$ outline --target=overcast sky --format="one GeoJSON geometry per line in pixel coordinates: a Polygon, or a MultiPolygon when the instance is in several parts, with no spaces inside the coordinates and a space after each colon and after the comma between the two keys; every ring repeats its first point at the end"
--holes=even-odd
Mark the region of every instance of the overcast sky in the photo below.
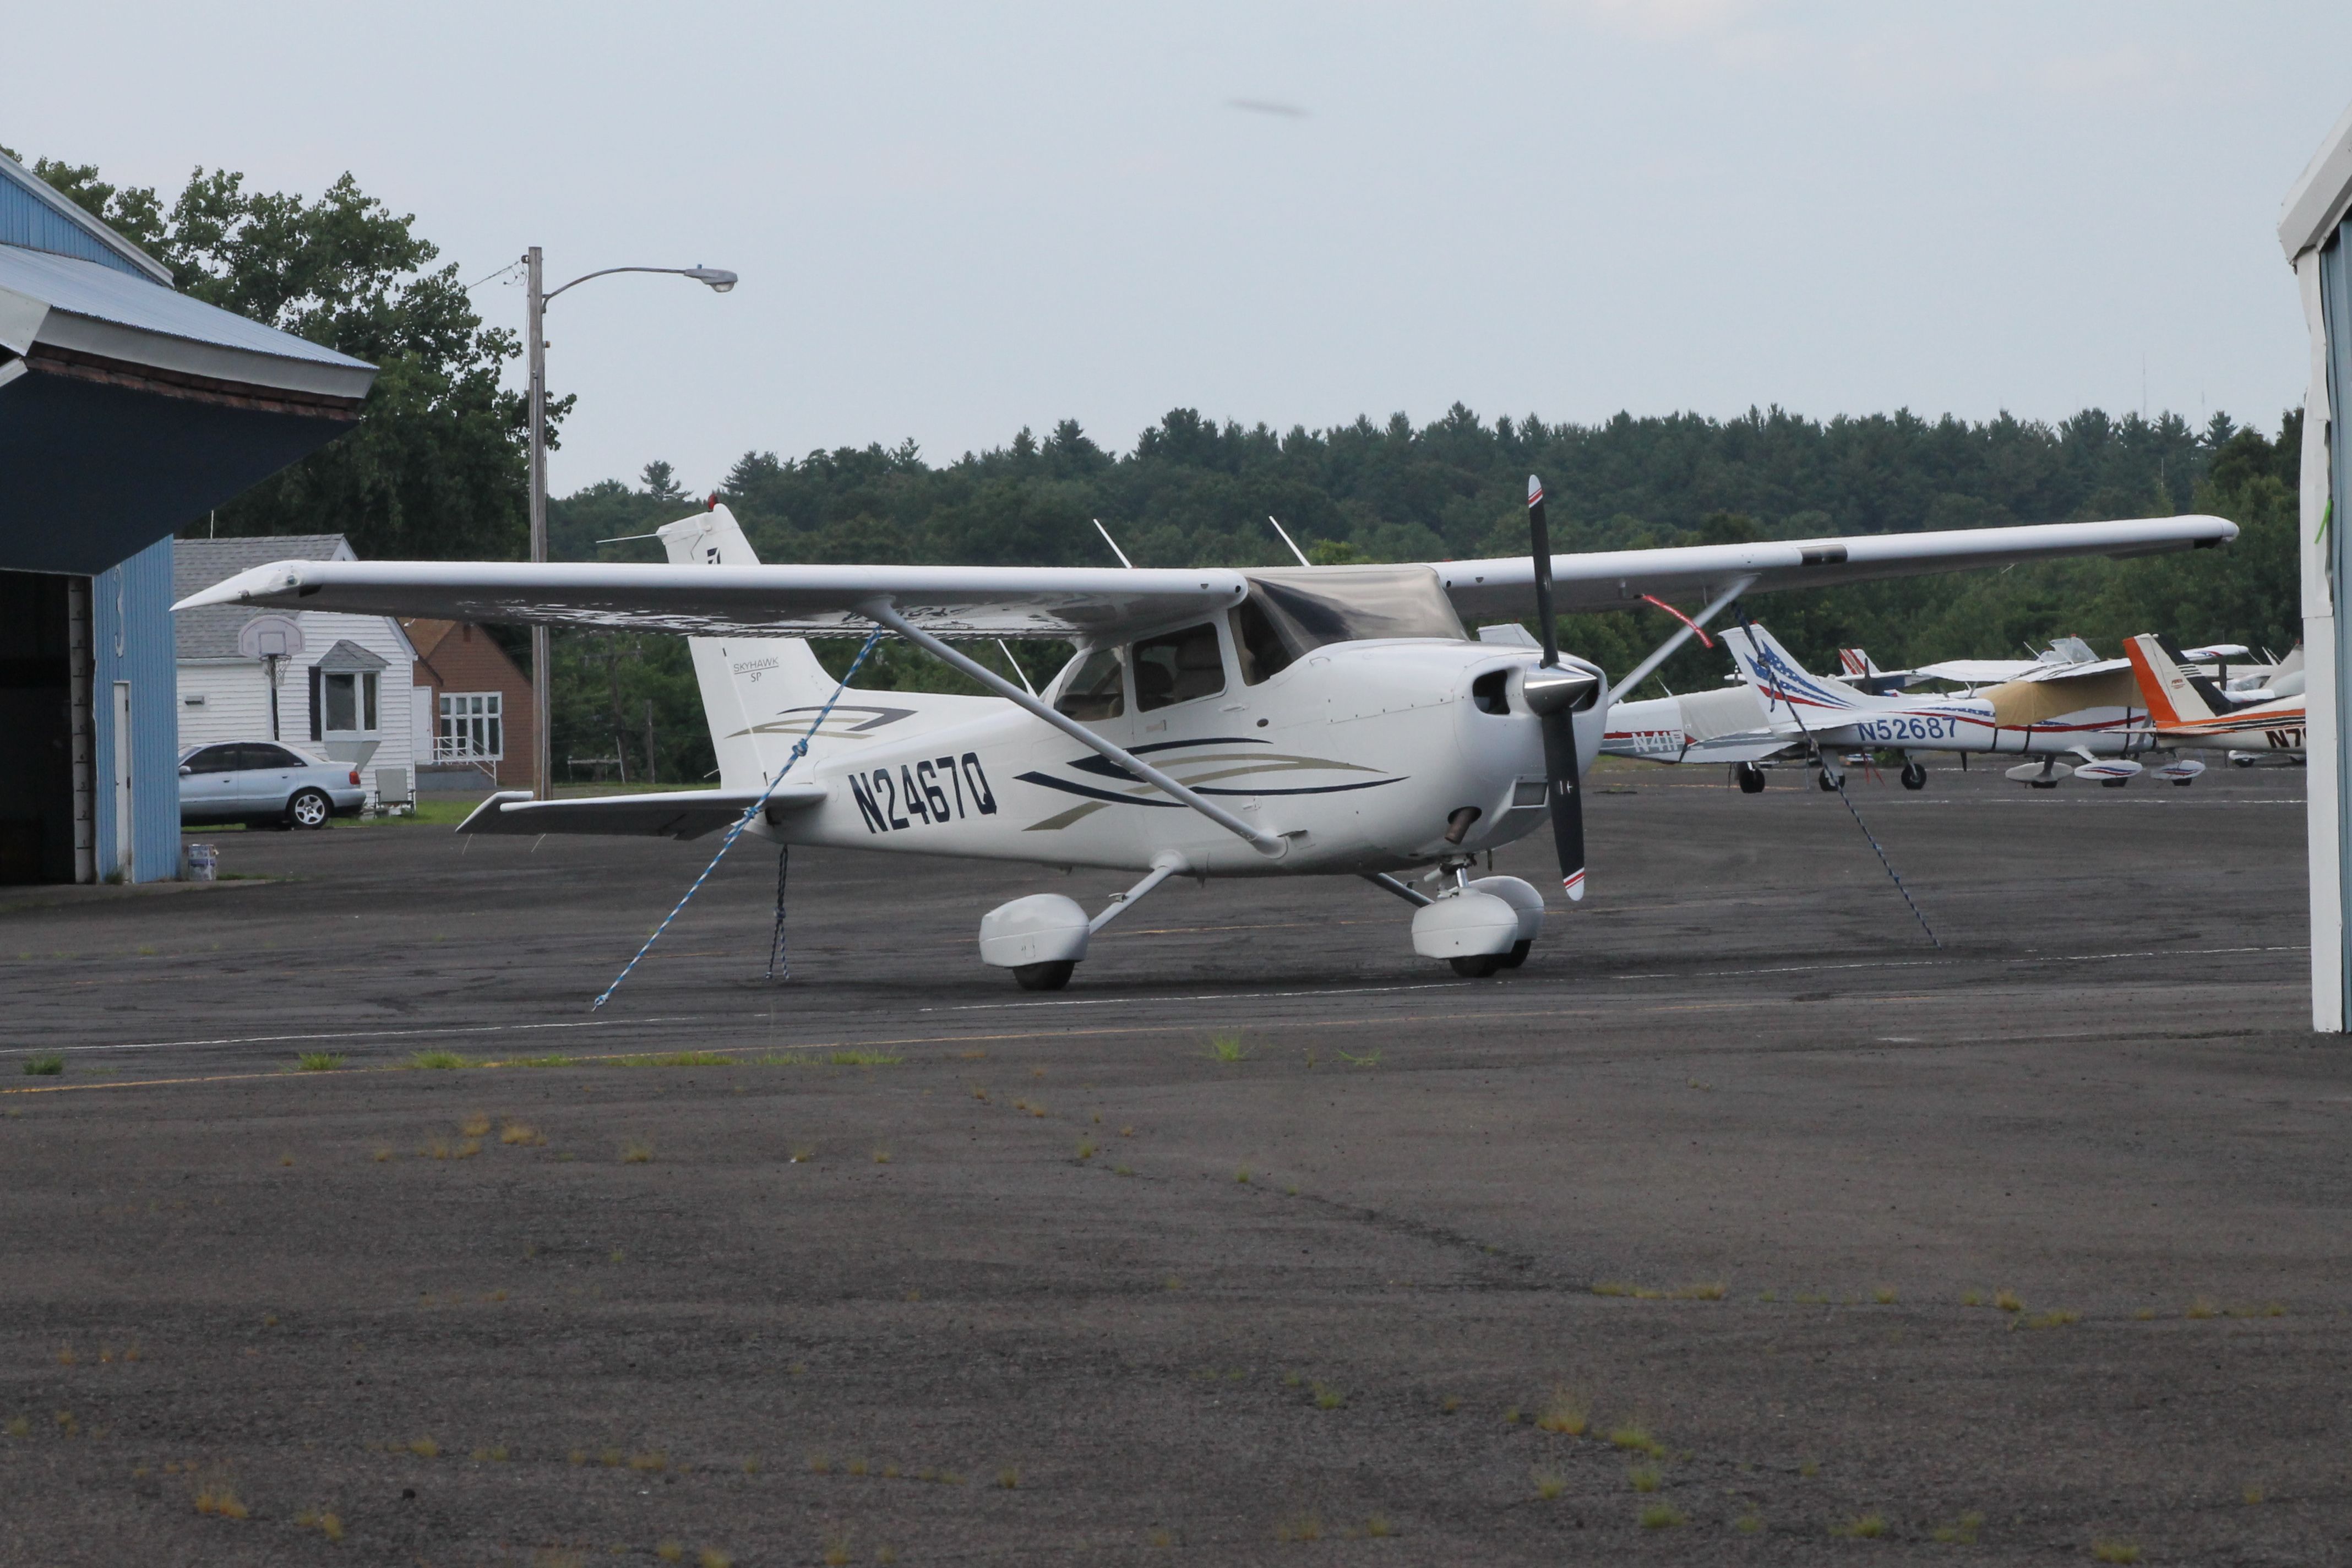
{"type": "MultiPolygon", "coordinates": [[[[1775,405],[1816,416],[1893,409],[2056,418],[2085,405],[2229,413],[2269,425],[2300,394],[2306,347],[2291,278],[2273,235],[2283,195],[2352,94],[2352,8],[2336,0],[2269,4],[1772,4],[1766,0],[1525,0],[1499,4],[878,5],[121,5],[87,0],[13,16],[14,71],[0,104],[0,142],[175,192],[194,164],[241,169],[260,187],[315,194],[342,171],[404,212],[473,280],[540,243],[554,282],[602,266],[712,264],[743,274],[730,296],[661,277],[599,279],[551,308],[551,384],[581,399],[551,471],[558,493],[666,458],[692,489],[710,486],[740,453],[914,439],[936,461],[1073,416],[1114,449],[1173,405],[1284,428],[1447,408],[1572,419],[1775,405]]],[[[495,281],[475,294],[487,316],[521,325],[521,291],[495,281]]]]}

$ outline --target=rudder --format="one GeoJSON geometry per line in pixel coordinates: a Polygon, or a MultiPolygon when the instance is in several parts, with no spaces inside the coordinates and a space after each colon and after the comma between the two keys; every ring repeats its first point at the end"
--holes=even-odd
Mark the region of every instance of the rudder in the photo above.
{"type": "MultiPolygon", "coordinates": [[[[758,726],[782,708],[824,702],[836,686],[803,638],[736,637],[731,638],[689,636],[688,640],[724,789],[757,789],[769,782],[769,771],[782,763],[782,754],[762,761],[758,726]]],[[[671,564],[728,566],[761,564],[729,508],[716,503],[709,509],[657,529],[671,564]]]]}

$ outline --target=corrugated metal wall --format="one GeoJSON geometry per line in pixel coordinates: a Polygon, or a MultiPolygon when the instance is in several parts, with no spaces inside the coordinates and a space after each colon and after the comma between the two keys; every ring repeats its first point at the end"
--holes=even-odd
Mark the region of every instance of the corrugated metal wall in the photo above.
{"type": "Polygon", "coordinates": [[[5,171],[0,171],[0,244],[72,257],[99,263],[152,282],[146,274],[21,186],[5,171]]]}
{"type": "Polygon", "coordinates": [[[99,877],[150,882],[178,876],[180,846],[176,671],[172,618],[173,541],[168,537],[92,580],[92,709],[99,787],[96,806],[99,877]],[[121,865],[116,715],[119,684],[127,684],[130,708],[131,766],[130,866],[121,865]]]}

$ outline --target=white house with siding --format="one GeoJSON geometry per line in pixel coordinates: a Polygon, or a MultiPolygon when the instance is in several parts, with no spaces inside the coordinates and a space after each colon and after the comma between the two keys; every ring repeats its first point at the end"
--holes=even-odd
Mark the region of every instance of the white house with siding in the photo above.
{"type": "MultiPolygon", "coordinates": [[[[270,661],[239,650],[247,624],[269,612],[237,605],[208,605],[174,614],[179,749],[227,741],[278,740],[299,752],[358,766],[371,800],[407,800],[416,780],[415,649],[394,617],[321,612],[295,612],[300,651],[276,660],[274,721],[270,661]]],[[[176,541],[173,559],[174,597],[183,597],[249,568],[281,560],[355,560],[343,535],[320,534],[176,541]]]]}

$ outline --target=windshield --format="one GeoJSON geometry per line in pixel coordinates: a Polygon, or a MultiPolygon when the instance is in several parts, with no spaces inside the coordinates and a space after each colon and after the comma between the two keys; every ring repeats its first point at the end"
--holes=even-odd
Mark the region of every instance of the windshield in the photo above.
{"type": "MultiPolygon", "coordinates": [[[[1251,609],[1261,610],[1287,662],[1317,647],[1335,642],[1398,638],[1466,639],[1466,635],[1433,570],[1424,564],[1270,570],[1247,574],[1251,590],[1240,619],[1252,622],[1251,609]]],[[[1244,626],[1241,640],[1244,648],[1257,640],[1244,626]]]]}

